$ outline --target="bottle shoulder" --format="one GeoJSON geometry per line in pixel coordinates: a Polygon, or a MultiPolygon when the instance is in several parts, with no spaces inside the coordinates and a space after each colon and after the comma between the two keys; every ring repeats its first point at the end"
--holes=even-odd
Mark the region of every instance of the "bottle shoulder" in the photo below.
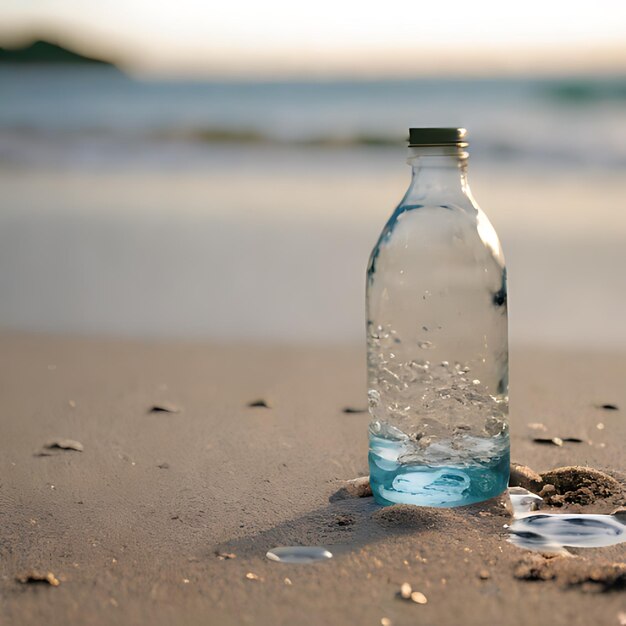
{"type": "Polygon", "coordinates": [[[501,245],[497,233],[487,216],[471,197],[464,196],[446,201],[417,203],[405,198],[400,202],[385,224],[371,253],[368,269],[371,272],[382,250],[386,248],[413,250],[417,247],[449,246],[458,247],[484,248],[502,268],[505,263],[501,245]]]}

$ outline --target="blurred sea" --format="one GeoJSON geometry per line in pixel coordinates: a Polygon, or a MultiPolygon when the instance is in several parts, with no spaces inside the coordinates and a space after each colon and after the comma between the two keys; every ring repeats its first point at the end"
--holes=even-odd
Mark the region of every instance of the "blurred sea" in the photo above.
{"type": "Polygon", "coordinates": [[[112,335],[313,342],[354,342],[362,339],[364,275],[369,249],[408,184],[404,139],[408,126],[459,125],[470,129],[470,179],[474,193],[501,235],[509,267],[512,342],[626,348],[626,268],[626,77],[570,78],[560,80],[484,79],[254,83],[137,80],[109,68],[4,68],[0,69],[0,324],[3,328],[112,335]]]}
{"type": "Polygon", "coordinates": [[[213,143],[286,144],[300,147],[343,146],[382,147],[400,145],[409,126],[466,125],[471,131],[473,155],[477,158],[562,168],[580,165],[596,165],[606,168],[626,167],[626,78],[542,80],[468,79],[254,83],[221,82],[145,81],[132,79],[112,68],[44,69],[21,67],[0,69],[3,98],[0,108],[0,158],[4,163],[35,164],[52,161],[77,166],[93,165],[176,166],[210,156],[201,148],[213,143]]]}

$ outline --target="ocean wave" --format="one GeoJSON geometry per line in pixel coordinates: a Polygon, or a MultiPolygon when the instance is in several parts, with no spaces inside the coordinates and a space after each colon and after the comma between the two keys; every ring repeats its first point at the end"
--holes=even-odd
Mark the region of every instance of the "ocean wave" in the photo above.
{"type": "MultiPolygon", "coordinates": [[[[224,151],[259,152],[270,150],[291,150],[299,153],[333,151],[357,151],[364,154],[393,154],[394,158],[405,148],[408,138],[390,134],[369,134],[365,133],[313,135],[306,137],[280,137],[251,128],[241,129],[206,127],[143,129],[128,130],[100,128],[55,130],[22,126],[14,128],[0,128],[0,165],[39,166],[64,164],[68,166],[88,167],[92,165],[130,165],[143,166],[166,165],[174,160],[190,164],[211,160],[224,151]]],[[[509,164],[532,163],[563,167],[572,167],[594,165],[610,168],[623,168],[626,164],[626,150],[619,141],[610,146],[605,144],[602,150],[583,149],[578,138],[567,136],[540,142],[515,136],[509,138],[493,133],[472,141],[470,151],[472,158],[509,164]]]]}
{"type": "Polygon", "coordinates": [[[560,104],[581,105],[589,105],[609,101],[626,102],[626,77],[602,80],[578,79],[551,81],[543,85],[540,90],[545,97],[560,104]]]}

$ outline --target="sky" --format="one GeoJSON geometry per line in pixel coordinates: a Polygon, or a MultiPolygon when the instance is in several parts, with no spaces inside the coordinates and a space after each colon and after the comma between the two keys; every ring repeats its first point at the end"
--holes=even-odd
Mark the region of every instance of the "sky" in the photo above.
{"type": "Polygon", "coordinates": [[[58,39],[83,51],[114,57],[128,69],[141,72],[229,75],[420,75],[438,73],[466,74],[619,71],[626,72],[626,2],[622,0],[527,0],[523,3],[491,0],[395,0],[371,2],[364,0],[317,0],[308,3],[279,0],[65,0],[0,0],[0,40],[6,44],[31,36],[45,36],[58,39]]]}

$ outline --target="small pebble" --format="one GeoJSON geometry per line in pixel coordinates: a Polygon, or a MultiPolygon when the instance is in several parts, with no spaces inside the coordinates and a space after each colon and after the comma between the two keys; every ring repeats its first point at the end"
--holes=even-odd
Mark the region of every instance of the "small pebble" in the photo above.
{"type": "Polygon", "coordinates": [[[414,603],[420,604],[422,605],[427,604],[428,601],[426,596],[422,593],[417,591],[411,593],[410,598],[414,603]]]}
{"type": "Polygon", "coordinates": [[[550,444],[555,445],[561,447],[563,446],[563,441],[560,437],[545,438],[537,437],[532,440],[535,443],[546,444],[550,444]]]}
{"type": "Polygon", "coordinates": [[[557,493],[556,487],[552,484],[545,484],[541,490],[538,495],[543,498],[544,498],[548,497],[557,493]]]}
{"type": "Polygon", "coordinates": [[[606,426],[602,423],[598,423],[596,426],[597,429],[599,430],[603,430],[605,427],[606,426]]]}
{"type": "Polygon", "coordinates": [[[291,586],[293,584],[291,580],[290,579],[286,577],[284,580],[284,583],[289,586],[291,586]]]}
{"type": "Polygon", "coordinates": [[[251,408],[270,408],[270,406],[268,402],[263,399],[257,399],[259,400],[255,400],[248,403],[247,406],[251,408]]]}
{"type": "Polygon", "coordinates": [[[329,500],[332,502],[338,500],[353,498],[372,497],[372,492],[368,476],[361,477],[345,481],[343,486],[340,489],[330,496],[329,500]]]}
{"type": "Polygon", "coordinates": [[[381,626],[390,626],[392,625],[392,621],[388,618],[387,617],[383,617],[382,619],[381,617],[381,626]]]}
{"type": "Polygon", "coordinates": [[[219,560],[224,560],[235,559],[237,556],[233,553],[217,552],[216,555],[219,560]]]}
{"type": "Polygon", "coordinates": [[[510,473],[509,486],[513,487],[518,486],[533,492],[541,488],[543,481],[540,475],[529,467],[516,463],[511,463],[510,468],[510,473]]]}
{"type": "Polygon", "coordinates": [[[83,444],[77,441],[69,439],[63,438],[59,438],[48,441],[43,447],[50,449],[58,448],[56,449],[72,450],[82,452],[84,448],[83,444]]]}
{"type": "Polygon", "coordinates": [[[250,580],[260,580],[260,577],[254,573],[250,572],[249,571],[246,575],[246,578],[250,580]]]}
{"type": "Polygon", "coordinates": [[[52,572],[41,572],[37,570],[32,570],[16,576],[16,580],[22,584],[35,583],[46,583],[52,586],[56,587],[60,585],[60,582],[52,572]]]}
{"type": "Polygon", "coordinates": [[[159,412],[168,413],[180,413],[182,409],[177,406],[169,403],[163,403],[159,404],[156,404],[150,407],[148,411],[150,413],[161,413],[159,412]]]}
{"type": "Polygon", "coordinates": [[[400,590],[400,596],[404,599],[411,599],[412,589],[411,585],[407,582],[406,582],[401,585],[400,590]]]}
{"type": "Polygon", "coordinates": [[[482,580],[488,580],[490,577],[490,572],[487,570],[485,569],[481,569],[479,573],[479,578],[482,580]]]}

